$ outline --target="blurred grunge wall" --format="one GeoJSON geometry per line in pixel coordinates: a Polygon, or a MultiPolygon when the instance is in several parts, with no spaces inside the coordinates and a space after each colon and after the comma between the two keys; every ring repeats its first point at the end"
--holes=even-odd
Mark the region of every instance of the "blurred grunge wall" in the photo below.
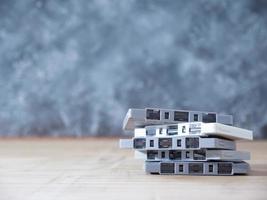
{"type": "Polygon", "coordinates": [[[216,1],[210,0],[189,1],[179,0],[74,0],[25,0],[21,1],[9,0],[0,0],[0,135],[103,135],[120,134],[123,117],[129,107],[160,107],[212,111],[233,114],[236,125],[254,130],[257,137],[267,137],[267,1],[241,0],[216,1]]]}

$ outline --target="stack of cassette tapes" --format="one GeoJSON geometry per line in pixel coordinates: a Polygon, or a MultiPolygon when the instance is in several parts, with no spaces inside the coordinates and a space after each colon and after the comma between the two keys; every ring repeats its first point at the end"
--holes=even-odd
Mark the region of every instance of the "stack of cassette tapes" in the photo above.
{"type": "Polygon", "coordinates": [[[253,135],[252,131],[235,127],[233,125],[233,118],[231,115],[219,114],[213,112],[191,111],[169,109],[149,108],[144,109],[129,109],[124,120],[123,129],[134,133],[134,137],[130,139],[120,139],[120,148],[130,148],[135,150],[135,157],[140,158],[145,160],[145,171],[150,174],[187,175],[224,175],[247,174],[250,168],[248,163],[244,161],[250,159],[250,152],[237,151],[235,140],[253,140],[253,135]]]}

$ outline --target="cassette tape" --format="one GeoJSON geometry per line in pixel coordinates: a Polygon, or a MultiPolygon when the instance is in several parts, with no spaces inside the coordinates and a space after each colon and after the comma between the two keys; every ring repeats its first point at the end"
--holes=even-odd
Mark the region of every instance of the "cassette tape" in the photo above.
{"type": "Polygon", "coordinates": [[[248,152],[243,151],[221,150],[217,150],[201,149],[199,150],[162,150],[156,151],[158,150],[139,151],[135,150],[135,158],[140,159],[142,159],[148,161],[170,161],[168,160],[177,161],[229,161],[233,161],[250,160],[250,153],[248,152]]]}
{"type": "Polygon", "coordinates": [[[222,149],[235,150],[236,148],[235,142],[230,140],[218,138],[208,138],[197,136],[168,136],[162,137],[149,136],[145,137],[135,137],[131,139],[121,139],[120,142],[120,148],[130,148],[138,150],[176,150],[193,149],[191,150],[200,149],[222,149]]]}
{"type": "Polygon", "coordinates": [[[171,109],[149,108],[144,109],[129,109],[124,119],[123,125],[123,129],[127,131],[133,131],[137,127],[143,127],[149,125],[165,124],[169,124],[185,122],[195,122],[214,123],[216,122],[229,125],[233,125],[233,115],[218,114],[213,112],[193,111],[179,110],[171,109]]]}
{"type": "Polygon", "coordinates": [[[146,161],[145,164],[145,169],[146,173],[154,174],[171,175],[225,175],[246,174],[249,172],[250,168],[248,163],[241,161],[243,162],[183,162],[177,161],[179,162],[172,162],[158,161],[160,162],[154,161],[155,162],[146,161]]]}
{"type": "Polygon", "coordinates": [[[221,137],[230,139],[234,140],[239,139],[249,140],[253,140],[253,132],[250,130],[240,128],[223,124],[219,123],[209,123],[195,122],[192,122],[188,123],[184,123],[164,125],[159,125],[147,126],[144,128],[136,128],[134,132],[135,137],[156,136],[160,137],[165,136],[176,136],[174,135],[185,136],[193,135],[204,136],[221,137]]]}

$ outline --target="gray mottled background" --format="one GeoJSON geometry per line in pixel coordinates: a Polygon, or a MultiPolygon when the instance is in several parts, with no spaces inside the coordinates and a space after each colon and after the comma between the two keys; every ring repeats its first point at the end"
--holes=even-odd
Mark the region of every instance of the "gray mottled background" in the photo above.
{"type": "Polygon", "coordinates": [[[236,125],[254,130],[257,137],[267,137],[267,1],[243,0],[228,1],[208,0],[191,1],[163,0],[74,0],[23,0],[19,1],[0,0],[0,134],[5,135],[104,135],[121,134],[122,119],[129,107],[162,107],[213,111],[234,114],[236,125]]]}

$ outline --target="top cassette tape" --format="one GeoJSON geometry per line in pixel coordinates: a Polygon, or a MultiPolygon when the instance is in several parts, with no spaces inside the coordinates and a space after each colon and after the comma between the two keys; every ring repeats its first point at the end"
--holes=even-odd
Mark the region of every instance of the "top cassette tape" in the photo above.
{"type": "Polygon", "coordinates": [[[218,114],[213,112],[193,111],[179,110],[171,109],[149,108],[143,109],[129,109],[124,119],[123,126],[124,131],[133,131],[137,127],[141,128],[150,125],[169,124],[187,122],[195,122],[214,123],[216,122],[229,125],[233,125],[233,115],[218,114]]]}

